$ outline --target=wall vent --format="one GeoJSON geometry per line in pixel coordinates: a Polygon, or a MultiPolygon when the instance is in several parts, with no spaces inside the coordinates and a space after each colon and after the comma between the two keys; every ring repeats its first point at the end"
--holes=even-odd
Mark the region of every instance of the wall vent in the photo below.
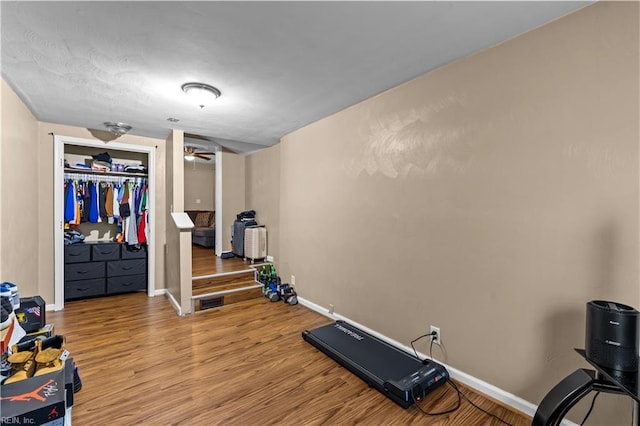
{"type": "Polygon", "coordinates": [[[224,296],[217,296],[219,297],[214,297],[206,299],[201,299],[200,301],[199,310],[204,310],[223,306],[224,304],[224,296]]]}

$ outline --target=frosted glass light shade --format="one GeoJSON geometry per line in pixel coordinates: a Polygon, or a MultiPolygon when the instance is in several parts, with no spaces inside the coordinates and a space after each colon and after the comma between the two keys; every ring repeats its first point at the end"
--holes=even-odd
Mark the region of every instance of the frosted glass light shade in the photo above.
{"type": "Polygon", "coordinates": [[[202,108],[206,105],[210,104],[218,98],[221,94],[220,90],[212,86],[202,83],[190,82],[192,83],[186,83],[182,85],[182,90],[198,105],[202,108]]]}

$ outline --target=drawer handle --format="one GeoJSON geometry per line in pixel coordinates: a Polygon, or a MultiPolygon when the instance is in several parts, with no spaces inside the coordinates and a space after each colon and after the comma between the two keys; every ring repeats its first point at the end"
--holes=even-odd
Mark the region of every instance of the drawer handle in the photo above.
{"type": "Polygon", "coordinates": [[[87,272],[91,272],[89,271],[80,270],[76,272],[79,274],[79,275],[89,273],[87,272]]]}
{"type": "Polygon", "coordinates": [[[83,254],[81,253],[68,253],[69,256],[72,257],[79,256],[83,254]]]}
{"type": "Polygon", "coordinates": [[[88,288],[77,288],[76,290],[80,292],[87,291],[90,289],[88,288]]]}
{"type": "Polygon", "coordinates": [[[123,267],[120,269],[125,270],[130,270],[134,268],[132,267],[123,267]]]}
{"type": "Polygon", "coordinates": [[[115,252],[116,251],[99,251],[99,253],[104,255],[109,254],[111,254],[115,252]]]}

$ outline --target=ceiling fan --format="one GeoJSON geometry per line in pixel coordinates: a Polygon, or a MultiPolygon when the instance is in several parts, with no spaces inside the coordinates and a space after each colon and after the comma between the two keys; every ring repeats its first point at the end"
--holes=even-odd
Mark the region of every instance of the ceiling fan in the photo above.
{"type": "Polygon", "coordinates": [[[211,156],[213,156],[216,154],[214,152],[206,151],[201,151],[201,148],[193,146],[184,146],[184,159],[188,161],[193,161],[197,158],[203,159],[209,161],[211,160],[211,156]]]}

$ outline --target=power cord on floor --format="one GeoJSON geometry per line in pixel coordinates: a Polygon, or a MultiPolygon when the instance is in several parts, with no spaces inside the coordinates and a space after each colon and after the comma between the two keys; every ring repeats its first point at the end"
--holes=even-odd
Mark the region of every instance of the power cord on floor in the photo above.
{"type": "MultiPolygon", "coordinates": [[[[422,413],[429,416],[437,416],[447,414],[454,412],[460,408],[461,402],[461,394],[459,391],[457,401],[454,407],[451,408],[444,411],[440,412],[431,413],[424,410],[418,403],[415,396],[412,391],[412,396],[414,400],[415,404],[422,413]]],[[[452,382],[449,380],[446,381],[451,385],[452,382]]]]}
{"type": "Polygon", "coordinates": [[[514,426],[498,416],[480,407],[471,401],[457,386],[454,381],[448,380],[448,383],[455,389],[459,396],[463,398],[470,404],[475,408],[480,411],[504,424],[510,426],[514,426]]]}
{"type": "MultiPolygon", "coordinates": [[[[415,404],[422,413],[429,416],[437,416],[451,413],[460,408],[462,397],[471,405],[478,410],[489,416],[494,418],[505,425],[512,426],[511,424],[494,414],[480,407],[471,401],[458,387],[450,378],[446,382],[456,391],[458,398],[456,405],[452,408],[441,412],[434,413],[430,413],[422,409],[417,403],[415,395],[412,395],[416,404],[415,404]]],[[[420,359],[414,345],[414,343],[425,337],[431,337],[430,342],[429,353],[430,359],[433,359],[432,351],[435,340],[436,332],[432,332],[427,334],[419,336],[419,337],[411,341],[411,346],[417,359],[420,359]]],[[[592,406],[587,414],[587,418],[592,410],[595,399],[592,402],[592,406]]],[[[429,360],[422,360],[423,363],[429,360]]],[[[586,416],[584,421],[586,421],[586,416]]]]}

